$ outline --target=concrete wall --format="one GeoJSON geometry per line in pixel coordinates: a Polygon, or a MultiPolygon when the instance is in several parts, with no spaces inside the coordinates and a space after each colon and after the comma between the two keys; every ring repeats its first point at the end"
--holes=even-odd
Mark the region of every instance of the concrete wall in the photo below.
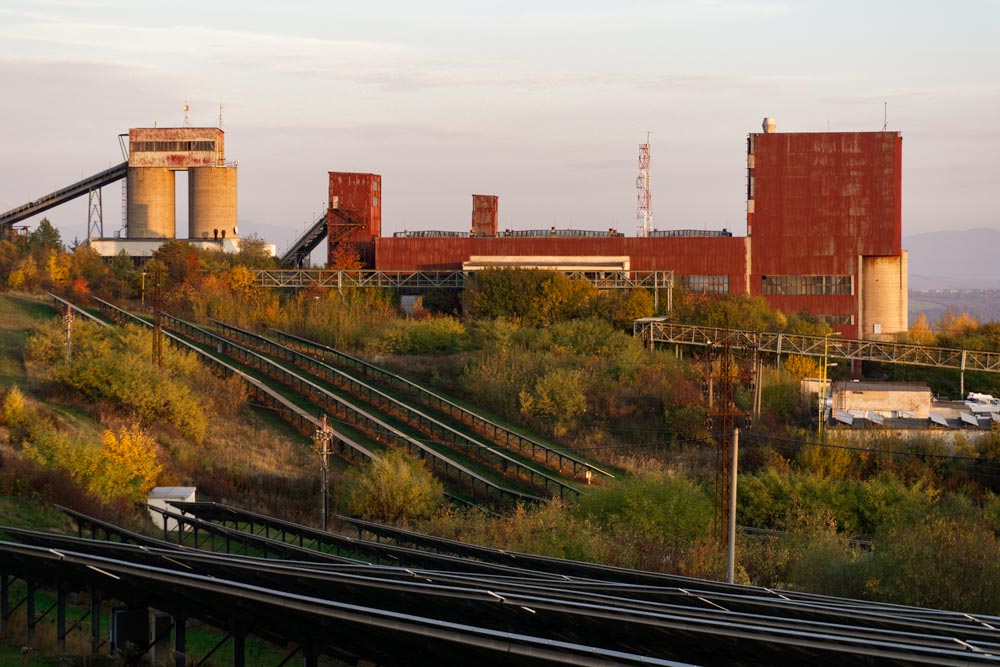
{"type": "Polygon", "coordinates": [[[912,417],[927,419],[930,415],[931,393],[929,389],[918,391],[909,389],[905,390],[875,390],[851,387],[851,383],[838,383],[833,387],[833,412],[875,412],[885,417],[892,418],[901,417],[900,413],[904,411],[913,413],[912,417]]]}
{"type": "Polygon", "coordinates": [[[232,238],[238,236],[237,221],[237,171],[235,167],[196,167],[188,170],[189,212],[189,239],[199,239],[232,238]]]}
{"type": "Polygon", "coordinates": [[[863,337],[877,339],[881,338],[892,339],[894,334],[908,330],[908,257],[904,250],[900,256],[890,256],[862,257],[860,274],[861,296],[861,315],[860,324],[863,337]]]}
{"type": "Polygon", "coordinates": [[[127,171],[127,237],[131,239],[156,238],[175,238],[175,176],[173,171],[167,168],[129,167],[127,171]]]}

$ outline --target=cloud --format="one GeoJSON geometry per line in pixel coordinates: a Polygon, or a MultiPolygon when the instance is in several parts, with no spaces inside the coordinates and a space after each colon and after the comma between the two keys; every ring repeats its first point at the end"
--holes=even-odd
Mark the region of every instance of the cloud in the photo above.
{"type": "Polygon", "coordinates": [[[243,62],[264,62],[270,59],[287,60],[333,57],[365,58],[377,54],[397,53],[405,48],[401,44],[381,41],[348,39],[328,39],[289,34],[223,29],[202,25],[169,25],[153,27],[113,23],[96,23],[33,13],[14,12],[22,21],[9,23],[0,30],[0,39],[54,44],[65,47],[138,55],[192,56],[202,58],[227,55],[241,58],[243,62]]]}

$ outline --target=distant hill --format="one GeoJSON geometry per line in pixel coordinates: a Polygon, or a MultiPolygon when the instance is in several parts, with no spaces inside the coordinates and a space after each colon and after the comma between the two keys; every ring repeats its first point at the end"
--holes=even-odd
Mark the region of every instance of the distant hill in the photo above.
{"type": "Polygon", "coordinates": [[[979,228],[970,230],[934,232],[906,236],[902,240],[903,249],[909,250],[909,289],[914,290],[937,290],[960,289],[994,290],[1000,288],[1000,229],[979,228]]]}

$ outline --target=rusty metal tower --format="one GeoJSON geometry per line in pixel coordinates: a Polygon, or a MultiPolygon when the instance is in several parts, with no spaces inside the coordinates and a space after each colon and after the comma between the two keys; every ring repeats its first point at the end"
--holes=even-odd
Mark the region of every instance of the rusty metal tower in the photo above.
{"type": "Polygon", "coordinates": [[[651,181],[650,170],[650,138],[651,132],[647,132],[647,139],[645,143],[639,145],[639,173],[636,180],[637,198],[637,237],[648,237],[652,229],[651,190],[650,185],[651,181]]]}

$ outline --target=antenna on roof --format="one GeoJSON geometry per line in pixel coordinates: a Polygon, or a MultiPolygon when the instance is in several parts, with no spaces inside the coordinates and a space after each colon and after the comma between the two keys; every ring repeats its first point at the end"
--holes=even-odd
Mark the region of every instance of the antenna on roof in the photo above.
{"type": "Polygon", "coordinates": [[[183,127],[189,127],[189,113],[190,107],[186,100],[183,106],[184,118],[183,127]]]}
{"type": "Polygon", "coordinates": [[[636,181],[637,195],[637,237],[648,237],[652,227],[652,221],[650,177],[650,137],[652,133],[647,131],[646,143],[640,144],[639,165],[639,174],[636,181]]]}
{"type": "Polygon", "coordinates": [[[223,106],[221,102],[219,105],[218,128],[221,129],[223,125],[223,106]]]}
{"type": "Polygon", "coordinates": [[[887,101],[884,101],[884,121],[883,125],[882,132],[886,132],[888,123],[887,120],[887,101]]]}

